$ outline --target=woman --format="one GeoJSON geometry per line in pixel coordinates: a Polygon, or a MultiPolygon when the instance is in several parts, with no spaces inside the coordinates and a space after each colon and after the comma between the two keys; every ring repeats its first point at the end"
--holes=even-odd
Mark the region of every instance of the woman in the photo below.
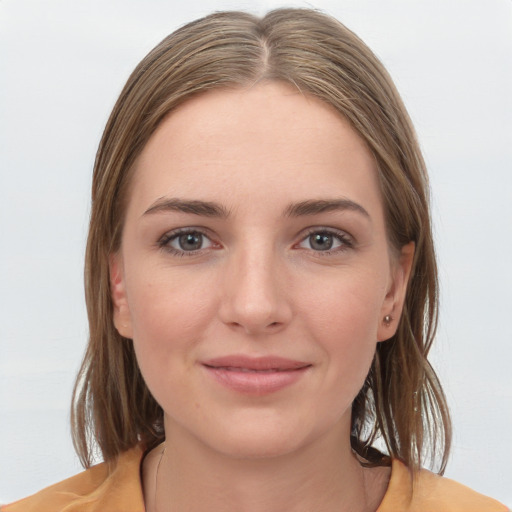
{"type": "Polygon", "coordinates": [[[419,468],[426,457],[444,471],[450,444],[449,414],[441,387],[427,359],[436,327],[437,279],[429,216],[426,172],[410,121],[390,78],[368,48],[341,24],[312,10],[276,10],[261,19],[242,13],[219,13],[189,24],[168,37],[141,62],[128,81],[112,113],[98,151],[93,182],[93,202],[86,261],[86,290],[91,339],[76,386],[72,420],[76,448],[87,471],[2,510],[132,511],[279,510],[363,511],[418,510],[506,510],[501,504],[419,468]],[[95,442],[106,463],[90,468],[95,442]]]}

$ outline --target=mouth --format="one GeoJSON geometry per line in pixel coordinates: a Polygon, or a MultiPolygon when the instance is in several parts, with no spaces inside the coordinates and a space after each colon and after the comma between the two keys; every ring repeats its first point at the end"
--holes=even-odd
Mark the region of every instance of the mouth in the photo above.
{"type": "Polygon", "coordinates": [[[251,357],[243,355],[231,355],[210,359],[203,362],[203,365],[214,368],[222,368],[227,370],[240,371],[272,372],[281,371],[290,371],[300,369],[311,365],[312,363],[275,356],[251,357]]]}
{"type": "Polygon", "coordinates": [[[203,367],[214,380],[233,391],[244,394],[257,395],[262,395],[276,392],[297,382],[312,367],[312,363],[273,356],[256,358],[239,355],[233,355],[207,360],[202,363],[203,367]]]}
{"type": "Polygon", "coordinates": [[[298,370],[301,368],[287,369],[280,368],[260,369],[255,369],[240,367],[232,367],[214,366],[204,365],[211,368],[214,368],[229,371],[247,373],[265,373],[284,372],[298,370]]]}

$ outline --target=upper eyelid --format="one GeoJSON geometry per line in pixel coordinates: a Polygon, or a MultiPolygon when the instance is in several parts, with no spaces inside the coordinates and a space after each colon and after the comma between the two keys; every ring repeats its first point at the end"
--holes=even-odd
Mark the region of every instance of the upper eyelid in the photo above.
{"type": "Polygon", "coordinates": [[[355,237],[351,233],[346,230],[338,228],[323,226],[313,226],[308,228],[307,228],[301,232],[298,236],[302,237],[301,240],[310,235],[314,233],[327,233],[351,239],[351,240],[355,241],[355,237]]]}
{"type": "Polygon", "coordinates": [[[213,237],[211,230],[204,227],[192,226],[187,226],[185,227],[181,227],[169,230],[162,234],[159,240],[166,239],[164,238],[170,239],[174,237],[182,234],[191,233],[198,233],[209,238],[213,237]]]}

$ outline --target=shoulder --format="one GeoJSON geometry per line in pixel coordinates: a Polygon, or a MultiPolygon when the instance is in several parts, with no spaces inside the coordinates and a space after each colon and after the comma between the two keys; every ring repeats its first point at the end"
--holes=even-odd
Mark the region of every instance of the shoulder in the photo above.
{"type": "Polygon", "coordinates": [[[508,512],[508,508],[495,500],[478,493],[469,488],[450,479],[442,477],[426,470],[422,470],[413,477],[411,472],[401,461],[395,460],[393,461],[391,478],[387,492],[377,512],[500,512],[508,512]]]}
{"type": "Polygon", "coordinates": [[[143,512],[144,508],[140,475],[140,464],[142,457],[142,450],[137,447],[122,454],[110,466],[105,463],[96,465],[81,473],[47,488],[31,496],[8,505],[0,506],[0,512],[58,512],[62,511],[75,512],[143,512]]]}

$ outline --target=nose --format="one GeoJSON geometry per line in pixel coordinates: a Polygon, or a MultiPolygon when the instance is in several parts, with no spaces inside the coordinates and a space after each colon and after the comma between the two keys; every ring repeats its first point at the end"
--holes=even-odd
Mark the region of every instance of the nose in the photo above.
{"type": "Polygon", "coordinates": [[[222,321],[231,327],[252,335],[276,333],[285,328],[292,318],[292,308],[289,299],[290,295],[286,283],[286,278],[282,263],[271,248],[260,247],[247,248],[239,253],[232,256],[226,263],[226,268],[221,285],[222,294],[219,314],[222,321]]]}

